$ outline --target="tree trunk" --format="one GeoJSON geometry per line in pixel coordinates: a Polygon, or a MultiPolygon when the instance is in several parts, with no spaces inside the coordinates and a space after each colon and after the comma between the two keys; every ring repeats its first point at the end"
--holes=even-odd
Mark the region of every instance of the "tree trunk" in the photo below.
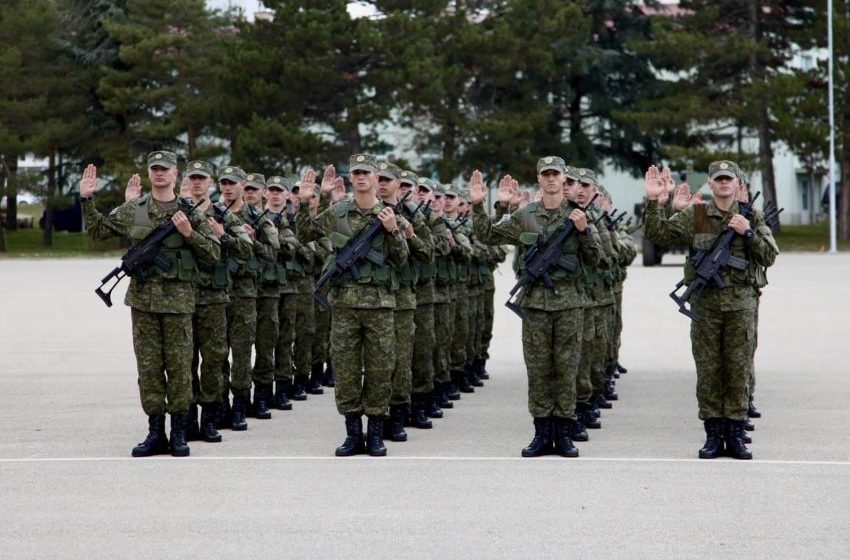
{"type": "Polygon", "coordinates": [[[49,153],[48,162],[48,177],[47,200],[45,212],[45,216],[43,238],[43,247],[52,247],[53,239],[53,224],[56,189],[56,149],[51,149],[49,153]]]}
{"type": "Polygon", "coordinates": [[[770,129],[769,118],[766,110],[763,110],[763,117],[759,126],[759,158],[762,176],[762,190],[764,198],[764,203],[772,202],[778,206],[776,191],[774,168],[773,167],[772,131],[770,129]]]}
{"type": "Polygon", "coordinates": [[[7,174],[7,182],[6,187],[7,197],[6,220],[6,229],[10,231],[17,231],[17,181],[18,159],[17,155],[6,156],[5,163],[7,174]]]}

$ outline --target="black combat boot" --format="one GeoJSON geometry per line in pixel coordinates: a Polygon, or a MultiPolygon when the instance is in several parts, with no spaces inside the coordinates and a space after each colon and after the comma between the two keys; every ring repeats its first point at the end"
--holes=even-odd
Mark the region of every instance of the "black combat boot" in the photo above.
{"type": "Polygon", "coordinates": [[[585,403],[577,403],[577,411],[581,409],[583,416],[583,424],[586,429],[601,429],[602,425],[600,421],[594,412],[592,405],[585,403]]]}
{"type": "Polygon", "coordinates": [[[752,438],[748,432],[744,431],[743,436],[743,440],[745,444],[751,444],[752,442],[752,438]]]}
{"type": "Polygon", "coordinates": [[[363,431],[362,419],[360,415],[346,415],[345,420],[346,430],[347,436],[343,443],[335,451],[335,455],[339,457],[346,457],[366,453],[365,438],[363,431]]]}
{"type": "Polygon", "coordinates": [[[620,375],[616,366],[616,363],[613,363],[608,366],[606,370],[606,374],[609,379],[619,379],[620,375]]]}
{"type": "Polygon", "coordinates": [[[599,394],[601,395],[596,395],[596,406],[600,409],[609,409],[613,408],[613,404],[606,399],[604,394],[599,394]]]}
{"type": "Polygon", "coordinates": [[[579,456],[579,451],[573,444],[570,435],[575,429],[573,420],[559,417],[553,417],[553,442],[556,453],[563,457],[575,458],[579,456]]]}
{"type": "Polygon", "coordinates": [[[628,370],[617,361],[615,363],[618,373],[623,374],[629,373],[628,372],[628,370]]]}
{"type": "MultiPolygon", "coordinates": [[[[446,397],[451,401],[460,400],[461,398],[460,392],[457,385],[455,383],[455,378],[450,373],[451,381],[445,384],[445,389],[446,397]]],[[[442,407],[445,408],[450,408],[448,407],[442,407]]]]}
{"type": "Polygon", "coordinates": [[[233,397],[232,413],[231,420],[231,428],[235,431],[243,431],[247,430],[248,426],[246,419],[246,409],[248,402],[244,395],[236,394],[233,397]]]}
{"type": "Polygon", "coordinates": [[[412,394],[412,403],[410,417],[410,426],[419,429],[430,429],[434,426],[426,413],[427,404],[430,400],[427,394],[412,394]]]}
{"type": "Polygon", "coordinates": [[[475,366],[471,365],[464,366],[464,373],[469,384],[474,387],[483,387],[483,382],[479,378],[476,371],[475,366]]]}
{"type": "MultiPolygon", "coordinates": [[[[408,405],[391,405],[389,421],[383,423],[383,431],[382,436],[394,442],[403,442],[407,441],[407,434],[404,428],[404,420],[407,415],[408,405]]],[[[370,425],[371,427],[371,418],[370,425]]]]}
{"type": "Polygon", "coordinates": [[[715,459],[723,454],[724,446],[723,442],[724,420],[721,418],[710,418],[703,422],[706,434],[706,440],[704,445],[699,451],[698,456],[702,459],[715,459]]]}
{"type": "Polygon", "coordinates": [[[441,398],[438,403],[442,409],[449,409],[453,408],[453,400],[460,400],[460,394],[450,381],[440,384],[440,396],[441,398]]]}
{"type": "Polygon", "coordinates": [[[482,358],[477,358],[477,373],[480,379],[485,380],[489,380],[490,376],[486,370],[486,360],[482,358]]]}
{"type": "Polygon", "coordinates": [[[572,424],[572,430],[570,434],[571,439],[576,442],[586,442],[590,439],[584,424],[584,405],[581,403],[576,403],[576,415],[577,419],[572,424]]]}
{"type": "Polygon", "coordinates": [[[754,431],[755,429],[755,424],[748,418],[747,418],[743,421],[743,426],[745,431],[754,431]]]}
{"type": "Polygon", "coordinates": [[[384,420],[384,416],[368,416],[368,423],[366,443],[367,453],[371,456],[385,456],[387,451],[382,438],[384,420]]]}
{"type": "Polygon", "coordinates": [[[604,398],[609,401],[617,401],[619,397],[615,390],[615,384],[612,378],[608,378],[604,386],[604,398]]]}
{"type": "Polygon", "coordinates": [[[145,440],[132,449],[132,457],[145,457],[170,453],[169,442],[165,432],[165,414],[148,416],[149,430],[145,440]]]}
{"type": "Polygon", "coordinates": [[[753,458],[752,454],[745,444],[744,439],[744,421],[730,420],[726,419],[726,436],[725,440],[726,446],[726,454],[731,457],[741,460],[749,460],[753,458]]]}
{"type": "Polygon", "coordinates": [[[749,395],[748,399],[748,403],[747,416],[750,418],[761,418],[761,412],[757,408],[754,403],[754,395],[749,395]]]}
{"type": "Polygon", "coordinates": [[[596,397],[591,397],[590,402],[588,405],[588,410],[589,414],[593,416],[593,418],[597,418],[597,419],[601,417],[601,411],[598,404],[596,397]]]}
{"type": "Polygon", "coordinates": [[[271,399],[271,383],[255,383],[255,389],[253,407],[253,416],[259,419],[271,419],[272,415],[269,406],[271,399]]]}
{"type": "Polygon", "coordinates": [[[186,441],[186,435],[187,413],[171,414],[170,452],[173,457],[185,457],[190,455],[190,449],[186,441]]]}
{"type": "Polygon", "coordinates": [[[546,454],[551,453],[553,444],[552,435],[552,423],[550,418],[534,418],[533,422],[534,426],[534,437],[528,446],[522,449],[522,457],[538,457],[546,454]]]}
{"type": "Polygon", "coordinates": [[[311,375],[308,383],[308,387],[307,391],[311,394],[316,395],[320,395],[324,393],[324,390],[322,386],[322,382],[324,374],[323,369],[323,363],[313,363],[311,369],[311,375]]]}
{"type": "Polygon", "coordinates": [[[326,363],[326,367],[324,372],[324,376],[322,384],[326,387],[333,388],[335,387],[335,380],[334,373],[331,360],[326,363]]]}
{"type": "Polygon", "coordinates": [[[288,397],[288,393],[291,389],[291,381],[287,380],[282,380],[278,379],[275,384],[275,389],[273,403],[274,408],[285,411],[292,410],[292,403],[288,397]]]}
{"type": "Polygon", "coordinates": [[[200,432],[198,422],[198,405],[195,403],[190,403],[187,420],[186,437],[188,441],[196,441],[200,439],[200,432]]]}
{"type": "Polygon", "coordinates": [[[440,394],[439,388],[436,388],[430,393],[423,396],[427,399],[426,408],[426,413],[429,418],[436,419],[440,419],[444,417],[444,414],[439,404],[440,394]]]}
{"type": "Polygon", "coordinates": [[[292,388],[292,392],[290,396],[291,399],[297,401],[303,401],[308,399],[305,389],[310,381],[306,375],[295,375],[294,382],[292,388]]]}
{"type": "Polygon", "coordinates": [[[219,430],[232,428],[232,410],[229,395],[225,394],[222,400],[221,405],[218,410],[217,427],[219,430]]]}
{"type": "Polygon", "coordinates": [[[202,408],[200,424],[200,438],[206,442],[222,442],[222,437],[216,428],[216,423],[218,416],[218,410],[221,403],[203,403],[202,408]]]}
{"type": "Polygon", "coordinates": [[[470,385],[466,375],[465,371],[452,370],[450,373],[453,383],[461,393],[474,393],[474,388],[470,385]]]}

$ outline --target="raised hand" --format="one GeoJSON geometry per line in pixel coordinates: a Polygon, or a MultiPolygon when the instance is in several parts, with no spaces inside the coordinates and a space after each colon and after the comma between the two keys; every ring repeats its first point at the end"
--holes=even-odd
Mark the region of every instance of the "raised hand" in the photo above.
{"type": "Polygon", "coordinates": [[[97,189],[97,170],[95,164],[89,164],[85,169],[82,176],[79,187],[80,191],[80,196],[83,198],[91,198],[97,189]]]}
{"type": "Polygon", "coordinates": [[[344,179],[341,177],[337,177],[334,181],[334,187],[331,193],[332,198],[333,202],[338,202],[344,198],[346,194],[345,190],[344,179]]]}
{"type": "Polygon", "coordinates": [[[511,183],[510,188],[511,188],[512,196],[509,206],[512,207],[519,207],[522,202],[522,195],[519,189],[519,184],[517,180],[511,179],[511,183]]]}
{"type": "Polygon", "coordinates": [[[300,183],[298,197],[299,195],[300,200],[306,203],[315,195],[317,185],[316,184],[316,171],[309,169],[304,172],[300,183]]]}
{"type": "Polygon", "coordinates": [[[645,180],[644,185],[647,198],[652,201],[657,201],[661,196],[665,194],[665,184],[661,177],[661,173],[655,165],[651,165],[645,174],[645,180]]]}
{"type": "Polygon", "coordinates": [[[683,183],[675,188],[672,203],[673,209],[677,211],[682,211],[692,204],[692,199],[689,186],[687,183],[683,183]]]}
{"type": "Polygon", "coordinates": [[[510,175],[506,175],[499,181],[498,194],[498,202],[503,206],[510,205],[514,197],[514,192],[513,188],[514,182],[510,175]]]}
{"type": "MultiPolygon", "coordinates": [[[[335,168],[333,164],[329,164],[326,168],[323,175],[321,186],[321,192],[324,194],[332,192],[336,186],[336,177],[337,179],[335,168]]],[[[315,182],[315,172],[313,172],[314,177],[313,182],[315,182]]]]}
{"type": "MultiPolygon", "coordinates": [[[[140,198],[142,193],[141,184],[141,179],[138,174],[134,174],[128,181],[125,190],[125,202],[128,201],[140,198]]],[[[185,182],[188,179],[184,179],[185,182]]],[[[181,189],[182,192],[182,186],[181,189]]]]}
{"type": "Polygon", "coordinates": [[[469,183],[469,191],[470,203],[474,205],[482,203],[486,197],[487,191],[486,185],[483,179],[483,177],[480,171],[476,169],[473,173],[469,183]]]}

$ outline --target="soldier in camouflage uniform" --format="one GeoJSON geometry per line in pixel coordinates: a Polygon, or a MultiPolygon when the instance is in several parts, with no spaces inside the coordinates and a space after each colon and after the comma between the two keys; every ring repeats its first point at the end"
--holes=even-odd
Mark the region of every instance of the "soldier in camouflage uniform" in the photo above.
{"type": "MultiPolygon", "coordinates": [[[[396,442],[407,441],[407,436],[404,426],[411,409],[412,374],[414,341],[416,337],[415,328],[417,270],[415,262],[429,262],[433,257],[433,245],[430,239],[430,231],[422,214],[416,211],[416,204],[405,202],[399,221],[407,242],[409,258],[395,269],[398,285],[395,297],[396,302],[394,314],[395,336],[395,368],[393,372],[389,422],[385,426],[385,436],[396,442]]],[[[390,162],[380,162],[378,166],[378,196],[386,206],[398,204],[397,193],[399,189],[402,170],[390,162]]],[[[428,429],[433,426],[425,414],[425,402],[419,392],[413,404],[414,414],[409,423],[416,428],[428,429]]]]}
{"type": "MultiPolygon", "coordinates": [[[[707,286],[692,304],[700,318],[691,323],[692,349],[697,371],[697,398],[699,405],[699,418],[703,420],[707,438],[699,453],[699,458],[716,458],[725,452],[736,459],[752,459],[752,454],[744,443],[744,422],[747,416],[748,393],[747,382],[753,367],[753,346],[755,342],[755,314],[759,287],[764,268],[772,265],[780,251],[760,211],[755,211],[751,221],[741,215],[737,196],[736,163],[727,161],[715,161],[709,167],[709,185],[714,199],[707,204],[696,204],[668,218],[663,217],[657,201],[665,188],[657,167],[651,166],[646,175],[645,187],[648,200],[644,227],[647,238],[659,245],[688,244],[693,252],[711,248],[718,236],[728,228],[737,234],[731,246],[732,255],[747,262],[745,271],[727,267],[721,272],[725,287],[707,286]]],[[[695,268],[690,255],[685,263],[685,281],[690,284],[695,278],[695,268]]]]}
{"type": "MultiPolygon", "coordinates": [[[[296,318],[296,325],[293,355],[294,375],[292,394],[290,396],[293,400],[302,401],[308,398],[307,393],[319,395],[323,393],[320,380],[311,374],[313,362],[312,355],[313,340],[316,334],[313,291],[314,281],[314,275],[317,271],[315,246],[308,243],[301,243],[296,253],[295,260],[298,265],[294,270],[293,278],[296,284],[298,294],[295,298],[296,318]]],[[[304,204],[305,210],[309,213],[309,204],[304,204]]]]}
{"type": "MultiPolygon", "coordinates": [[[[316,329],[311,350],[312,367],[311,374],[311,385],[314,392],[323,385],[327,387],[334,387],[335,383],[330,358],[330,336],[331,314],[330,309],[323,306],[316,299],[311,297],[313,301],[313,306],[316,329]]],[[[328,237],[323,236],[309,244],[314,254],[314,263],[311,286],[320,277],[325,264],[333,253],[333,247],[328,237]]],[[[315,196],[310,203],[310,210],[311,216],[317,216],[320,205],[319,197],[315,196]]]]}
{"type": "Polygon", "coordinates": [[[461,201],[459,191],[451,185],[446,185],[443,202],[443,219],[449,229],[450,257],[450,266],[454,273],[451,285],[451,304],[453,312],[450,345],[449,366],[451,381],[462,393],[473,393],[474,389],[467,375],[467,343],[469,335],[469,308],[468,289],[470,262],[472,251],[472,246],[465,228],[459,215],[459,209],[461,201]]]}
{"type": "Polygon", "coordinates": [[[471,387],[482,387],[483,383],[477,372],[477,358],[480,341],[479,320],[481,297],[481,287],[482,281],[479,271],[485,252],[483,244],[475,240],[472,224],[471,209],[468,202],[468,192],[460,189],[459,212],[459,216],[467,218],[461,229],[469,242],[470,248],[468,265],[467,294],[467,306],[468,334],[466,341],[464,372],[466,379],[471,387]]]}
{"type": "Polygon", "coordinates": [[[257,215],[242,198],[246,184],[246,174],[242,169],[229,164],[221,170],[219,181],[222,199],[226,205],[231,205],[230,210],[244,225],[245,231],[252,240],[252,255],[247,259],[232,254],[227,256],[227,265],[233,280],[229,302],[227,306],[228,346],[231,353],[232,364],[226,360],[223,369],[223,388],[229,388],[233,396],[232,411],[225,402],[226,411],[219,428],[230,428],[237,431],[247,430],[247,417],[250,404],[251,380],[252,369],[251,365],[252,349],[256,332],[256,313],[257,281],[260,265],[255,252],[262,246],[256,242],[256,233],[251,224],[257,215]]]}
{"type": "MultiPolygon", "coordinates": [[[[350,158],[350,177],[354,191],[353,199],[340,201],[311,219],[307,204],[316,191],[315,172],[308,171],[302,179],[299,195],[303,204],[299,207],[297,235],[302,242],[310,242],[322,236],[329,236],[336,247],[344,246],[348,240],[377,219],[381,222],[382,229],[373,242],[372,249],[384,257],[383,265],[369,260],[359,263],[359,280],[346,275],[333,282],[329,295],[332,313],[331,351],[336,378],[335,396],[338,412],[345,416],[347,438],[336,451],[336,456],[349,456],[365,451],[374,456],[387,455],[383,441],[383,423],[388,411],[395,357],[393,267],[399,267],[408,257],[407,245],[391,208],[384,207],[376,195],[377,177],[377,163],[372,155],[356,154],[350,158]],[[363,412],[369,417],[368,438],[364,437],[362,429],[363,412]]],[[[330,194],[336,187],[335,167],[329,166],[323,174],[321,191],[330,194]]]]}
{"type": "Polygon", "coordinates": [[[148,436],[131,451],[135,457],[170,453],[174,456],[189,456],[190,450],[186,442],[186,426],[191,395],[192,323],[195,301],[193,283],[197,260],[214,266],[220,256],[220,248],[201,212],[187,217],[184,212],[190,207],[187,201],[180,201],[174,194],[177,172],[177,155],[171,152],[157,150],[148,156],[149,179],[152,185],[152,193],[124,203],[107,216],[98,213],[92,199],[97,188],[96,166],[90,164],[84,172],[80,185],[80,195],[86,228],[93,241],[126,235],[135,246],[158,226],[170,222],[176,227],[176,232],[165,240],[159,253],[160,263],[132,277],[125,301],[131,309],[134,347],[142,406],[148,417],[148,436]],[[165,412],[171,415],[170,443],[165,433],[165,412]]]}
{"type": "MultiPolygon", "coordinates": [[[[195,289],[196,303],[193,318],[194,347],[192,369],[193,403],[200,403],[202,408],[200,427],[194,426],[200,438],[208,442],[221,442],[221,436],[215,428],[222,413],[222,402],[226,396],[222,387],[222,368],[227,358],[227,333],[226,306],[229,301],[230,275],[225,261],[228,255],[236,255],[244,259],[250,258],[252,252],[250,239],[244,230],[242,223],[228,210],[223,202],[213,205],[209,201],[215,170],[211,163],[204,161],[194,161],[187,164],[187,176],[193,203],[207,200],[202,206],[213,234],[221,246],[221,257],[213,267],[198,260],[198,274],[195,289]]],[[[196,420],[196,411],[190,414],[189,440],[196,420]]]]}
{"type": "Polygon", "coordinates": [[[483,379],[489,379],[489,374],[486,369],[486,364],[490,357],[489,348],[492,336],[494,313],[495,283],[494,275],[497,268],[506,259],[507,253],[501,246],[488,246],[485,264],[487,270],[481,269],[481,274],[483,279],[482,288],[480,336],[480,347],[476,366],[477,374],[483,379]]]}
{"type": "MultiPolygon", "coordinates": [[[[523,351],[529,380],[528,397],[529,410],[534,420],[535,435],[531,442],[522,452],[523,457],[536,457],[549,452],[553,445],[559,454],[566,457],[579,456],[570,436],[574,432],[577,376],[585,299],[582,294],[581,273],[584,264],[595,265],[601,258],[600,241],[588,223],[586,214],[573,203],[564,199],[563,190],[566,166],[560,157],[548,156],[539,160],[537,167],[538,181],[544,192],[541,203],[533,202],[511,214],[505,214],[497,224],[492,222],[482,204],[487,190],[480,172],[475,172],[470,183],[470,196],[473,207],[475,231],[481,241],[489,245],[513,244],[522,249],[546,239],[561,227],[571,222],[576,231],[561,247],[564,258],[576,264],[574,271],[559,266],[550,272],[554,290],[538,282],[521,295],[518,302],[524,312],[522,324],[523,351]]],[[[498,200],[506,207],[514,196],[515,184],[509,175],[500,181],[498,200]]],[[[524,261],[520,259],[520,275],[525,267],[524,261]]]]}

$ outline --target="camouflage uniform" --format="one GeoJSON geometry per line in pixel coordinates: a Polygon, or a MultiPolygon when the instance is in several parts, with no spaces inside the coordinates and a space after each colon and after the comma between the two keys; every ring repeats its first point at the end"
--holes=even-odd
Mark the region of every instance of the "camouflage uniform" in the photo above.
{"type": "Polygon", "coordinates": [[[490,357],[489,352],[489,348],[492,337],[494,310],[495,283],[494,274],[499,264],[505,260],[507,253],[502,247],[496,246],[492,247],[487,247],[488,253],[486,261],[487,272],[482,271],[483,282],[482,289],[482,302],[480,351],[479,356],[482,362],[482,369],[490,357]]]}
{"type": "MultiPolygon", "coordinates": [[[[465,393],[474,391],[469,385],[465,370],[467,363],[467,345],[470,332],[469,312],[470,314],[469,287],[470,261],[472,253],[472,246],[466,231],[463,226],[456,228],[453,233],[455,244],[450,251],[456,276],[451,286],[452,326],[449,361],[450,375],[454,384],[459,386],[465,393]]],[[[443,218],[450,229],[460,223],[460,219],[443,218]]],[[[447,189],[446,195],[458,195],[457,191],[447,189]]]]}
{"type": "Polygon", "coordinates": [[[621,227],[612,233],[612,242],[616,244],[618,257],[614,271],[615,282],[614,286],[615,304],[615,314],[610,335],[609,362],[612,368],[616,368],[619,361],[619,352],[621,345],[621,335],[623,326],[622,311],[622,297],[624,283],[627,277],[627,269],[637,256],[637,249],[634,240],[625,227],[621,227]]]}
{"type": "MultiPolygon", "coordinates": [[[[131,309],[134,351],[136,356],[139,389],[143,409],[148,416],[188,413],[191,393],[190,374],[193,344],[192,316],[195,305],[195,293],[192,282],[196,273],[196,262],[201,260],[212,265],[220,258],[220,247],[201,213],[194,213],[189,217],[194,231],[188,239],[176,232],[166,240],[160,254],[170,265],[167,271],[155,266],[132,278],[124,301],[131,309]]],[[[128,236],[133,245],[138,244],[156,227],[169,221],[178,210],[185,210],[191,206],[174,200],[163,204],[146,195],[140,198],[126,202],[105,216],[98,213],[92,200],[82,200],[82,209],[89,237],[97,241],[119,236],[128,236]]]]}
{"type": "MultiPolygon", "coordinates": [[[[759,233],[749,238],[739,235],[735,237],[731,250],[733,255],[748,262],[747,270],[738,270],[728,267],[721,273],[726,287],[721,289],[712,285],[705,288],[693,305],[701,318],[691,324],[692,349],[697,371],[697,398],[699,405],[699,418],[705,420],[720,418],[736,421],[745,421],[748,401],[747,383],[752,374],[755,337],[755,315],[759,288],[765,268],[772,265],[779,251],[770,229],[765,225],[762,213],[756,211],[750,222],[752,229],[759,233]]],[[[692,252],[711,247],[718,235],[726,229],[729,219],[741,210],[737,201],[727,211],[721,211],[713,202],[692,206],[665,220],[656,201],[648,201],[645,217],[645,236],[656,244],[667,245],[678,243],[689,245],[692,252]]],[[[685,265],[685,279],[688,284],[695,279],[695,269],[689,255],[685,265]]],[[[726,162],[714,162],[710,168],[710,176],[718,172],[718,167],[726,162]]]]}
{"type": "Polygon", "coordinates": [[[287,281],[280,289],[278,308],[279,334],[275,350],[275,407],[284,410],[289,410],[292,406],[288,399],[292,391],[293,369],[293,346],[295,339],[297,311],[298,286],[297,281],[305,272],[296,256],[298,250],[301,246],[295,235],[294,215],[286,213],[279,227],[279,237],[281,250],[278,256],[278,261],[285,269],[287,281]]]}
{"type": "MultiPolygon", "coordinates": [[[[331,311],[320,304],[313,298],[313,304],[316,329],[311,350],[311,354],[313,365],[318,370],[323,370],[326,363],[330,362],[330,337],[331,311]]],[[[315,266],[314,284],[323,269],[323,266],[333,254],[333,248],[328,237],[323,237],[314,242],[315,266]]]]}
{"type": "MultiPolygon", "coordinates": [[[[451,256],[451,248],[449,242],[447,223],[442,217],[434,216],[431,224],[432,234],[435,239],[442,239],[442,243],[437,245],[443,247],[443,251],[436,251],[435,258],[434,322],[435,326],[435,348],[433,356],[434,374],[434,383],[441,388],[442,406],[448,405],[446,393],[451,390],[450,361],[451,342],[454,330],[452,300],[452,285],[457,279],[457,266],[451,256]]],[[[444,193],[442,185],[433,187],[439,192],[444,193]]]]}

